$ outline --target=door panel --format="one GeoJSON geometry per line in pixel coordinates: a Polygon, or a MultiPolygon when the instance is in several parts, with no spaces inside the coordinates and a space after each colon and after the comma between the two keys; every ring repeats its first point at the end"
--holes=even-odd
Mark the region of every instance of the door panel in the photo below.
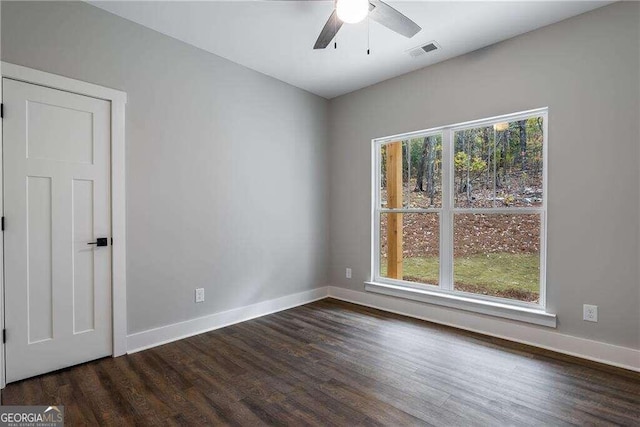
{"type": "Polygon", "coordinates": [[[80,163],[93,164],[93,154],[92,133],[93,113],[32,101],[27,101],[28,123],[27,157],[80,163]],[[50,140],[59,141],[55,144],[49,144],[50,140]],[[74,126],[67,126],[71,122],[74,126]]]}
{"type": "Polygon", "coordinates": [[[6,363],[7,381],[14,381],[112,354],[111,309],[111,247],[88,245],[99,237],[110,237],[110,157],[110,102],[3,78],[5,113],[3,127],[4,161],[5,255],[6,363]]]}
{"type": "Polygon", "coordinates": [[[74,334],[94,330],[94,291],[95,287],[94,274],[94,249],[85,243],[93,239],[93,220],[94,216],[93,203],[93,181],[87,180],[73,180],[72,189],[73,211],[73,262],[74,268],[73,287],[74,313],[74,334]]]}
{"type": "Polygon", "coordinates": [[[29,176],[26,181],[27,205],[27,273],[26,282],[29,304],[27,308],[28,312],[28,340],[30,344],[48,340],[53,338],[53,310],[52,303],[53,299],[52,278],[52,261],[51,178],[29,176]]]}

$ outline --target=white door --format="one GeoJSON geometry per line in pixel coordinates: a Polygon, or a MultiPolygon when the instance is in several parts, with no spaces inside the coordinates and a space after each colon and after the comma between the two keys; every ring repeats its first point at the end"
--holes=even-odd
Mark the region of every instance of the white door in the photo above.
{"type": "Polygon", "coordinates": [[[110,183],[110,102],[4,78],[2,82],[4,99],[3,137],[5,273],[6,376],[8,382],[30,377],[112,354],[111,308],[110,183]],[[94,244],[98,238],[108,238],[108,247],[94,244]]]}

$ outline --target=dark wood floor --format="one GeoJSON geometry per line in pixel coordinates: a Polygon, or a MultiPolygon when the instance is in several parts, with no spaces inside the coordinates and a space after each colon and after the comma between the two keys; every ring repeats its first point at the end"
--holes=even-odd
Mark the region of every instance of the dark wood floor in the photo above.
{"type": "Polygon", "coordinates": [[[3,393],[3,404],[65,404],[67,425],[91,424],[118,425],[132,424],[143,425],[346,425],[456,425],[640,425],[640,375],[512,343],[354,305],[328,299],[126,356],[104,359],[8,385],[3,393]]]}

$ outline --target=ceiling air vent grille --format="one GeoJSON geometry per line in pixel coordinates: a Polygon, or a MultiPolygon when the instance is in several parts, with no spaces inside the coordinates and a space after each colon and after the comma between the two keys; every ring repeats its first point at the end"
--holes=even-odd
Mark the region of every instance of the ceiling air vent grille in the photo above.
{"type": "Polygon", "coordinates": [[[424,55],[430,52],[440,49],[439,45],[435,42],[430,42],[426,44],[415,48],[413,48],[407,51],[411,57],[416,58],[424,55]]]}

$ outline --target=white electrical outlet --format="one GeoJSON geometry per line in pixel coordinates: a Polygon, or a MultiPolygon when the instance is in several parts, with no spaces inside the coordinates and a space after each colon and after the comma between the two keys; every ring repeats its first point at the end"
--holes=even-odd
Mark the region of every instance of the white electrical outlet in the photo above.
{"type": "Polygon", "coordinates": [[[584,304],[583,307],[583,320],[588,321],[594,322],[598,322],[598,306],[594,305],[590,305],[584,304]]]}
{"type": "Polygon", "coordinates": [[[346,277],[347,279],[351,279],[352,277],[352,269],[350,268],[346,268],[346,277]]]}
{"type": "Polygon", "coordinates": [[[204,288],[197,288],[195,291],[195,302],[197,303],[204,302],[205,298],[204,292],[204,288]]]}

